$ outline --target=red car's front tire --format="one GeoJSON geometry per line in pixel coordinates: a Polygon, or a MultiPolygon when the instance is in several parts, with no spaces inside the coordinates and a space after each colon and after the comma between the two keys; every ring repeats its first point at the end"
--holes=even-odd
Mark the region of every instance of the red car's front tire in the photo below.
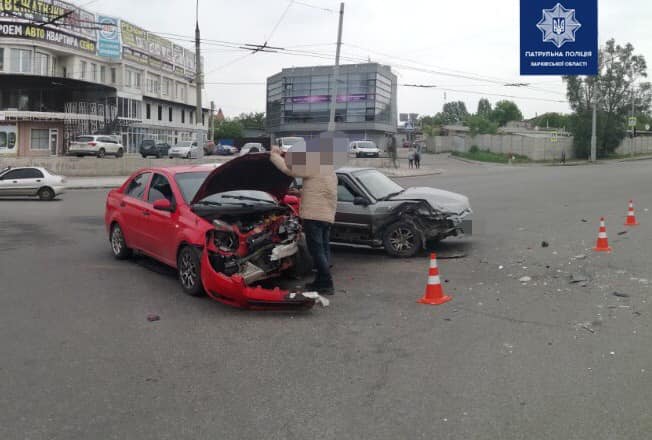
{"type": "Polygon", "coordinates": [[[129,258],[132,254],[132,250],[127,247],[122,230],[118,224],[114,223],[111,229],[110,238],[111,248],[113,252],[114,257],[119,260],[123,260],[129,258]]]}
{"type": "Polygon", "coordinates": [[[177,263],[178,275],[182,288],[186,294],[193,296],[203,296],[204,294],[201,277],[201,265],[199,256],[197,251],[190,246],[185,246],[178,252],[177,263]]]}

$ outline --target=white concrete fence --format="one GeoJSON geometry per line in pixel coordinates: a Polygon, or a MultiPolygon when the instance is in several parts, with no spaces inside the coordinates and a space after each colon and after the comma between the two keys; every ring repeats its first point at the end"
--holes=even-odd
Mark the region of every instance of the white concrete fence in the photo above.
{"type": "Polygon", "coordinates": [[[472,146],[476,146],[481,150],[488,150],[495,153],[504,154],[516,154],[528,157],[533,160],[560,160],[562,151],[566,151],[566,159],[574,158],[573,143],[573,137],[558,136],[554,142],[550,137],[513,134],[505,135],[492,135],[484,134],[473,136],[442,136],[426,137],[427,150],[434,153],[449,152],[468,152],[472,146]]]}

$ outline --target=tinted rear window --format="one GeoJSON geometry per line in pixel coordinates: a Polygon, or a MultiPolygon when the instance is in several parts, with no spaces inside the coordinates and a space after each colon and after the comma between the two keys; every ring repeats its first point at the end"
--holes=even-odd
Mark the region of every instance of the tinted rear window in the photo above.
{"type": "Polygon", "coordinates": [[[89,142],[94,141],[94,138],[91,136],[80,136],[76,138],[76,142],[89,142]]]}

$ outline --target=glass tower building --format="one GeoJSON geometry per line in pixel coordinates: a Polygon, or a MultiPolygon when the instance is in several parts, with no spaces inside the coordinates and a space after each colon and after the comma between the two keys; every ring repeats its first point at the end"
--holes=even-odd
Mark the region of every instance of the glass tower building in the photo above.
{"type": "MultiPolygon", "coordinates": [[[[340,65],[335,119],[337,131],[345,132],[351,140],[371,139],[376,141],[379,146],[384,143],[384,134],[388,132],[397,133],[397,79],[389,67],[375,63],[340,65]]],[[[316,66],[311,67],[287,68],[267,79],[267,129],[273,137],[290,136],[314,137],[327,130],[330,114],[332,75],[335,66],[316,66]]]]}

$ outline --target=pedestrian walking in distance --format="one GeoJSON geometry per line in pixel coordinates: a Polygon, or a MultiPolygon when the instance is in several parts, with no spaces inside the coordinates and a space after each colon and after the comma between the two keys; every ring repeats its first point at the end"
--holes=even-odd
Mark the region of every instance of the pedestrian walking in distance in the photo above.
{"type": "Polygon", "coordinates": [[[421,156],[422,150],[422,145],[420,144],[416,144],[416,147],[414,148],[415,152],[414,160],[415,164],[415,166],[418,170],[420,167],[421,156]]]}
{"type": "Polygon", "coordinates": [[[409,167],[410,169],[414,168],[415,156],[415,149],[412,147],[410,147],[408,151],[408,159],[409,167]]]}

